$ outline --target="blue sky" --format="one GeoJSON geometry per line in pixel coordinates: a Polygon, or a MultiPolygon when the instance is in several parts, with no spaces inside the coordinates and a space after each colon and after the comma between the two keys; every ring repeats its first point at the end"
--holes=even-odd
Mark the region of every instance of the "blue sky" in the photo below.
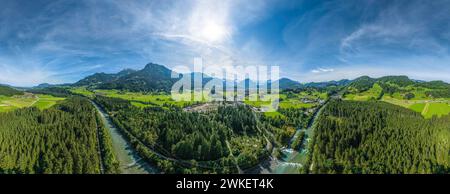
{"type": "Polygon", "coordinates": [[[116,72],[126,68],[138,69],[151,62],[173,67],[180,65],[192,65],[194,57],[202,57],[205,65],[280,65],[281,76],[304,82],[333,80],[367,75],[377,77],[385,75],[407,75],[416,79],[450,81],[450,1],[381,0],[309,1],[264,0],[176,1],[162,0],[158,1],[66,0],[0,0],[0,83],[22,86],[30,86],[45,82],[52,83],[74,82],[95,72],[116,72]]]}

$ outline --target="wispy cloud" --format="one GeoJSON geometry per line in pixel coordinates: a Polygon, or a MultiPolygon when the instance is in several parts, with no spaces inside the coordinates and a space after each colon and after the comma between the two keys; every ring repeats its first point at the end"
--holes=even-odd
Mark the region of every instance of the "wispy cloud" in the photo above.
{"type": "Polygon", "coordinates": [[[42,62],[38,61],[35,59],[23,56],[21,58],[11,61],[8,59],[4,59],[0,58],[0,83],[4,84],[8,84],[18,86],[29,86],[34,85],[38,83],[49,82],[58,82],[58,80],[55,80],[52,76],[56,73],[41,66],[42,62]]]}
{"type": "Polygon", "coordinates": [[[446,0],[423,1],[419,0],[403,1],[371,1],[367,0],[331,1],[292,1],[288,0],[246,1],[237,0],[215,1],[193,0],[112,1],[106,0],[23,1],[4,0],[0,9],[0,61],[4,70],[0,75],[0,82],[22,85],[33,85],[43,82],[73,82],[89,74],[100,71],[115,72],[125,68],[140,68],[149,62],[159,63],[170,67],[193,64],[193,57],[202,57],[205,65],[280,65],[282,74],[300,80],[307,78],[312,80],[368,74],[379,74],[373,72],[383,72],[389,74],[400,74],[407,72],[420,78],[418,74],[431,75],[434,70],[429,67],[449,68],[441,65],[447,63],[450,42],[448,18],[450,17],[450,5],[446,0]],[[406,63],[414,64],[417,73],[412,72],[406,63]],[[13,75],[31,75],[25,78],[13,75]]]}
{"type": "Polygon", "coordinates": [[[327,68],[316,68],[318,69],[313,69],[311,72],[316,74],[321,73],[333,72],[334,70],[335,69],[327,68]]]}
{"type": "Polygon", "coordinates": [[[340,50],[341,54],[345,57],[350,57],[360,54],[364,55],[364,52],[377,52],[381,50],[387,51],[402,52],[406,50],[413,51],[418,51],[429,54],[445,54],[448,50],[446,43],[439,40],[439,36],[445,36],[446,31],[450,30],[450,26],[439,26],[440,30],[436,31],[437,25],[447,20],[450,10],[450,6],[443,1],[433,1],[433,3],[428,3],[424,1],[409,1],[407,5],[401,1],[394,1],[385,5],[381,5],[381,11],[376,13],[374,19],[362,21],[356,29],[348,35],[341,39],[340,50]]]}
{"type": "Polygon", "coordinates": [[[365,75],[377,78],[388,75],[406,75],[413,79],[429,81],[436,80],[442,80],[450,83],[450,68],[448,68],[448,61],[450,61],[450,56],[443,57],[417,56],[414,57],[398,59],[394,59],[386,61],[379,61],[371,63],[346,65],[342,65],[333,69],[333,71],[329,71],[323,74],[320,70],[302,73],[303,72],[296,73],[290,78],[303,82],[316,81],[314,82],[348,79],[353,79],[365,75]]]}

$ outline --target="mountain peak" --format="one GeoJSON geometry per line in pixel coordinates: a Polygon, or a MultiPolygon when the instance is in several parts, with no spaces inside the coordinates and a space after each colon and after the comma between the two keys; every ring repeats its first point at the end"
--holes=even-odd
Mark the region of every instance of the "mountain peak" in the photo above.
{"type": "Polygon", "coordinates": [[[153,69],[158,68],[158,69],[162,68],[167,69],[165,66],[153,63],[149,63],[143,68],[146,69],[153,69]]]}
{"type": "Polygon", "coordinates": [[[282,78],[278,80],[279,85],[280,89],[295,89],[302,88],[303,86],[302,84],[296,81],[286,78],[282,78]]]}

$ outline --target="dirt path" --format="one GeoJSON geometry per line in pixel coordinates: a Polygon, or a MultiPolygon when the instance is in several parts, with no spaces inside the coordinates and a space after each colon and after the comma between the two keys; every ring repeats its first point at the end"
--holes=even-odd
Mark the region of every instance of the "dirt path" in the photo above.
{"type": "Polygon", "coordinates": [[[424,115],[426,115],[428,113],[429,109],[430,103],[426,103],[426,104],[421,114],[424,115]]]}
{"type": "Polygon", "coordinates": [[[30,103],[30,108],[32,106],[40,100],[39,96],[36,95],[36,99],[31,105],[30,103]]]}
{"type": "Polygon", "coordinates": [[[233,157],[236,164],[236,167],[238,171],[238,174],[242,174],[244,173],[242,169],[239,167],[237,159],[233,154],[231,147],[228,141],[229,140],[226,140],[226,144],[231,156],[233,157]]]}

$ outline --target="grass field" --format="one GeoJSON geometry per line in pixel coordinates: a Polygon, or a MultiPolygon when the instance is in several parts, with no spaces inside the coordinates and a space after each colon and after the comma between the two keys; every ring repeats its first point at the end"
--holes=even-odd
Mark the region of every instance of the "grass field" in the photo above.
{"type": "Polygon", "coordinates": [[[36,107],[42,110],[46,109],[52,106],[58,102],[59,101],[64,100],[64,98],[52,97],[54,96],[46,95],[36,95],[28,93],[24,94],[26,95],[8,97],[2,96],[0,96],[0,112],[4,112],[14,110],[19,108],[32,107],[30,106],[36,107]]]}
{"type": "Polygon", "coordinates": [[[278,112],[274,111],[275,112],[264,112],[264,115],[270,117],[282,117],[283,119],[284,115],[278,112]]]}
{"type": "MultiPolygon", "coordinates": [[[[128,92],[116,90],[95,90],[95,93],[101,95],[129,100],[133,102],[132,104],[139,107],[145,107],[150,105],[144,103],[151,103],[159,106],[163,106],[166,104],[174,105],[180,107],[185,107],[193,104],[197,102],[206,102],[212,100],[206,93],[196,92],[184,94],[179,94],[176,98],[180,99],[180,101],[172,99],[172,96],[168,94],[148,93],[128,92]]],[[[313,100],[322,99],[326,99],[326,93],[315,92],[310,94],[304,93],[297,94],[292,97],[288,97],[284,94],[279,94],[280,102],[279,106],[282,108],[310,108],[317,105],[317,103],[305,103],[300,100],[303,99],[309,99],[313,100]]],[[[271,101],[274,97],[273,95],[266,95],[265,98],[254,101],[247,98],[244,103],[251,106],[259,108],[270,105],[271,101]]],[[[88,91],[81,89],[77,89],[76,92],[85,95],[94,95],[88,91]]]]}
{"type": "Polygon", "coordinates": [[[280,99],[281,97],[280,95],[276,96],[277,95],[265,95],[261,98],[257,97],[257,94],[252,94],[244,100],[244,103],[248,105],[253,107],[260,108],[265,106],[269,106],[271,105],[273,100],[276,100],[276,98],[280,99]]]}
{"type": "MultiPolygon", "coordinates": [[[[103,95],[109,97],[119,98],[132,101],[135,106],[141,107],[150,106],[142,103],[151,103],[160,106],[168,105],[172,105],[180,107],[185,107],[193,104],[196,101],[191,101],[194,95],[185,94],[180,94],[180,98],[184,99],[180,101],[173,100],[171,95],[169,94],[146,93],[136,92],[128,92],[116,90],[95,90],[96,94],[103,95]]],[[[201,95],[201,93],[194,93],[197,97],[201,95]]],[[[204,97],[202,101],[206,101],[204,97]]],[[[196,99],[202,99],[200,97],[196,99]]]]}
{"type": "MultiPolygon", "coordinates": [[[[318,106],[321,100],[326,100],[328,96],[326,93],[314,92],[305,92],[295,93],[289,92],[287,93],[283,93],[278,95],[279,101],[279,108],[285,108],[283,109],[292,108],[297,109],[301,108],[305,108],[307,109],[312,108],[318,106]]],[[[283,117],[285,116],[276,110],[268,109],[266,107],[271,107],[271,103],[270,99],[276,98],[276,96],[267,95],[266,98],[259,99],[255,101],[248,99],[245,100],[244,103],[250,106],[257,108],[261,108],[261,110],[264,110],[264,115],[270,117],[283,117]]]]}
{"type": "Polygon", "coordinates": [[[295,109],[302,108],[311,108],[316,106],[318,104],[314,103],[305,103],[293,101],[282,101],[281,103],[280,101],[279,107],[282,108],[286,108],[284,109],[291,108],[297,108],[295,109]]]}
{"type": "MultiPolygon", "coordinates": [[[[390,95],[384,94],[380,101],[382,101],[400,106],[411,109],[416,112],[420,113],[426,118],[430,118],[434,116],[434,115],[439,116],[446,115],[450,113],[449,99],[434,99],[427,96],[425,93],[431,89],[411,86],[407,86],[409,87],[401,88],[401,92],[396,92],[390,95]],[[414,94],[414,98],[407,100],[405,98],[406,93],[410,93],[414,94]]],[[[379,84],[375,84],[370,90],[360,93],[352,94],[347,94],[344,99],[346,100],[365,101],[372,99],[376,99],[382,93],[382,89],[379,84]]]]}
{"type": "MultiPolygon", "coordinates": [[[[147,107],[153,104],[157,106],[172,105],[180,107],[184,107],[192,105],[199,102],[207,102],[212,100],[212,97],[205,92],[195,92],[176,94],[173,98],[171,94],[155,93],[132,92],[116,90],[98,90],[90,91],[83,87],[78,87],[69,89],[74,93],[90,97],[97,95],[101,95],[109,97],[119,98],[131,101],[134,106],[141,107],[147,107]]],[[[279,107],[284,108],[310,108],[316,106],[318,100],[324,100],[328,97],[326,93],[314,92],[302,92],[295,94],[279,94],[280,104],[279,102],[279,107]],[[303,102],[302,99],[309,99],[315,102],[307,103],[303,102]]],[[[249,97],[244,100],[245,104],[258,108],[269,106],[273,97],[272,95],[266,95],[265,98],[256,100],[250,100],[253,96],[249,97]]]]}
{"type": "MultiPolygon", "coordinates": [[[[90,97],[97,95],[101,95],[109,97],[119,98],[131,101],[132,105],[139,107],[159,106],[172,105],[180,107],[184,107],[192,105],[199,102],[209,102],[212,98],[207,93],[197,92],[177,94],[174,101],[171,94],[155,93],[132,92],[116,90],[98,90],[90,91],[83,87],[69,89],[74,93],[90,97]]],[[[326,93],[314,92],[300,92],[302,93],[279,94],[279,100],[280,98],[279,107],[282,108],[311,108],[317,106],[320,100],[324,100],[328,97],[326,93]]],[[[255,101],[250,99],[257,96],[251,96],[245,99],[244,103],[253,107],[259,108],[270,107],[271,99],[275,98],[274,96],[269,94],[263,98],[255,101]]],[[[274,112],[271,113],[266,114],[272,116],[280,115],[280,113],[274,112]]]]}
{"type": "Polygon", "coordinates": [[[16,96],[8,97],[4,96],[0,97],[0,112],[4,112],[14,110],[20,108],[28,107],[31,106],[38,101],[38,100],[37,96],[31,95],[23,95],[21,96],[16,96]]]}
{"type": "Polygon", "coordinates": [[[347,94],[344,99],[347,100],[363,101],[372,100],[370,99],[376,100],[380,95],[383,89],[382,88],[379,84],[375,83],[372,88],[368,90],[361,93],[351,94],[347,94]]]}
{"type": "Polygon", "coordinates": [[[383,101],[408,108],[416,112],[420,113],[426,118],[430,118],[435,115],[438,116],[446,115],[450,113],[450,101],[448,100],[441,99],[437,100],[401,100],[390,97],[383,97],[383,101]]]}
{"type": "MultiPolygon", "coordinates": [[[[324,100],[327,98],[327,94],[325,93],[314,92],[310,93],[304,92],[300,92],[302,93],[296,93],[280,94],[278,95],[279,101],[279,107],[282,108],[311,108],[317,105],[319,100],[324,100]]],[[[251,106],[259,108],[265,105],[267,105],[266,106],[271,104],[270,99],[274,99],[277,96],[273,96],[267,95],[267,99],[258,99],[257,101],[253,101],[248,99],[245,100],[244,103],[251,106]]]]}
{"type": "Polygon", "coordinates": [[[327,98],[327,94],[325,93],[314,92],[312,93],[302,92],[294,96],[282,94],[280,96],[280,108],[311,108],[317,106],[319,100],[324,100],[327,98]]]}
{"type": "Polygon", "coordinates": [[[415,104],[425,103],[423,102],[425,101],[413,100],[408,100],[400,99],[388,96],[385,95],[381,100],[385,102],[386,102],[400,106],[407,108],[409,108],[415,104]]]}
{"type": "Polygon", "coordinates": [[[425,118],[430,118],[435,115],[438,116],[446,115],[450,113],[450,100],[445,99],[441,99],[413,100],[401,100],[387,96],[385,96],[382,100],[389,103],[405,107],[417,112],[421,113],[425,118]]]}
{"type": "Polygon", "coordinates": [[[151,107],[155,105],[140,103],[142,102],[131,101],[131,103],[134,107],[135,106],[140,108],[151,107]]]}
{"type": "Polygon", "coordinates": [[[418,104],[414,104],[410,106],[409,105],[409,109],[410,109],[416,112],[422,113],[422,112],[424,109],[426,105],[425,103],[416,103],[418,104]]]}
{"type": "MultiPolygon", "coordinates": [[[[427,100],[431,99],[426,95],[426,92],[430,90],[430,89],[419,87],[414,86],[400,87],[396,85],[393,85],[398,88],[399,91],[392,94],[384,94],[382,98],[383,101],[387,101],[394,102],[399,105],[406,107],[410,106],[411,104],[400,103],[403,101],[409,101],[409,100],[405,100],[405,95],[409,93],[415,94],[414,95],[414,96],[411,100],[414,101],[427,100]]],[[[346,95],[344,99],[346,100],[365,101],[372,99],[377,99],[381,94],[383,90],[383,89],[379,84],[375,83],[372,88],[364,92],[360,93],[351,93],[346,95]]]]}
{"type": "Polygon", "coordinates": [[[49,95],[38,95],[38,99],[39,98],[37,102],[33,104],[33,106],[38,108],[42,110],[49,108],[56,104],[56,103],[65,99],[65,98],[56,97],[49,95]]]}
{"type": "Polygon", "coordinates": [[[430,118],[435,115],[439,117],[444,115],[448,115],[450,112],[450,105],[447,103],[429,103],[428,107],[425,107],[422,113],[423,114],[425,118],[430,118]]]}
{"type": "Polygon", "coordinates": [[[73,87],[75,88],[70,88],[70,91],[75,94],[79,94],[90,98],[94,97],[95,93],[88,90],[87,89],[86,87],[73,87]]]}
{"type": "Polygon", "coordinates": [[[410,93],[414,94],[414,98],[410,99],[413,100],[426,100],[430,98],[426,95],[426,92],[430,90],[430,89],[419,87],[411,86],[409,86],[402,89],[406,91],[401,92],[397,92],[392,95],[393,98],[400,99],[404,99],[405,94],[410,93]]]}

